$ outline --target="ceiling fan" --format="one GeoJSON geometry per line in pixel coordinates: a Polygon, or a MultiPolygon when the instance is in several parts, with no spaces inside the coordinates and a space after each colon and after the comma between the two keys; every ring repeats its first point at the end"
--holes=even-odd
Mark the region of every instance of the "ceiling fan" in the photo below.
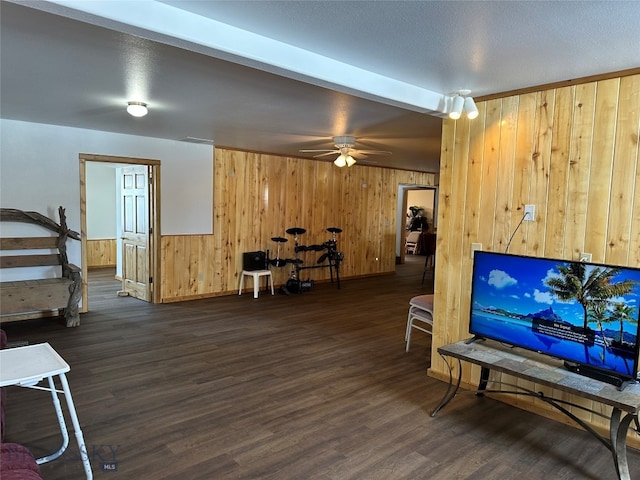
{"type": "Polygon", "coordinates": [[[308,153],[312,153],[323,152],[313,156],[316,158],[338,154],[338,157],[334,160],[334,164],[339,167],[349,166],[349,167],[356,163],[356,159],[361,159],[365,158],[369,155],[391,155],[392,153],[388,151],[374,150],[365,150],[355,149],[356,136],[335,136],[333,138],[335,149],[303,149],[299,152],[308,153]]]}

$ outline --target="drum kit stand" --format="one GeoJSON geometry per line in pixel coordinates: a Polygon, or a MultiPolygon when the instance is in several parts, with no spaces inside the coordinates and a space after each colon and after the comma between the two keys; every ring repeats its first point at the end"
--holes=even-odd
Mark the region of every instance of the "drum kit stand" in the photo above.
{"type": "Polygon", "coordinates": [[[267,249],[267,262],[274,267],[283,267],[288,264],[292,265],[290,276],[285,285],[281,286],[281,292],[286,294],[297,293],[302,293],[313,288],[313,280],[309,279],[302,281],[299,273],[303,270],[321,268],[329,268],[331,281],[333,284],[334,278],[334,270],[338,289],[340,287],[339,270],[341,261],[344,259],[344,253],[337,250],[337,234],[342,232],[342,229],[335,227],[330,227],[326,229],[333,236],[329,240],[321,244],[313,245],[301,245],[299,242],[299,236],[306,233],[306,229],[299,227],[293,227],[286,230],[287,235],[293,235],[294,239],[294,258],[285,259],[281,258],[281,244],[289,241],[283,237],[272,237],[271,240],[277,243],[276,257],[271,260],[267,249]],[[317,260],[316,265],[304,266],[304,260],[300,258],[300,252],[308,252],[311,251],[324,252],[317,260]]]}

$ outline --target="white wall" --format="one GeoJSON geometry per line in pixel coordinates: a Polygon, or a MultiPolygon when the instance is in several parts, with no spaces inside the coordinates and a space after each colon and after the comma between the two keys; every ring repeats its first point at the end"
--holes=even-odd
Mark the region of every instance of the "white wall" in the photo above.
{"type": "Polygon", "coordinates": [[[86,203],[87,239],[113,239],[117,238],[117,212],[116,208],[117,204],[117,190],[116,165],[94,162],[87,162],[86,169],[86,203]]]}
{"type": "Polygon", "coordinates": [[[430,231],[434,229],[434,222],[435,214],[434,216],[435,200],[435,189],[429,188],[431,189],[411,190],[407,191],[407,212],[404,214],[410,214],[409,206],[418,206],[424,208],[430,231]]]}
{"type": "MultiPolygon", "coordinates": [[[[61,205],[66,208],[67,224],[72,229],[80,231],[79,153],[153,159],[161,161],[161,234],[203,234],[212,233],[213,219],[213,146],[152,138],[2,119],[0,123],[0,207],[36,211],[58,220],[57,208],[61,205]]],[[[71,262],[80,265],[80,242],[70,242],[68,251],[71,262]]],[[[21,233],[28,225],[8,224],[2,226],[3,234],[9,234],[11,229],[21,233]]]]}

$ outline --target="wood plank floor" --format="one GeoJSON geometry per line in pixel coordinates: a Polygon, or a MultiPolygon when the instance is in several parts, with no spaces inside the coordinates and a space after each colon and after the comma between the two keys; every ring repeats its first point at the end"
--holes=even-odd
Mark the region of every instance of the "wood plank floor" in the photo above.
{"type": "MultiPolygon", "coordinates": [[[[500,479],[615,479],[615,470],[609,451],[585,432],[543,418],[487,398],[462,393],[434,419],[428,414],[444,393],[446,384],[426,376],[431,339],[417,331],[409,354],[404,354],[404,332],[409,298],[431,290],[431,278],[421,287],[423,257],[417,257],[398,267],[396,275],[344,281],[340,290],[327,282],[302,295],[262,295],[255,301],[250,293],[175,304],[152,305],[129,298],[117,297],[112,270],[90,272],[90,312],[82,315],[80,328],[66,329],[60,321],[37,320],[3,325],[11,341],[50,342],[72,367],[68,376],[96,479],[336,479],[500,479]],[[101,471],[101,467],[117,467],[117,471],[101,471]]],[[[50,396],[45,392],[9,387],[7,394],[7,439],[27,444],[36,454],[49,453],[59,442],[50,396]]],[[[73,434],[68,452],[60,460],[40,466],[46,480],[83,478],[73,434]]],[[[640,478],[640,454],[629,452],[632,477],[640,478]]]]}

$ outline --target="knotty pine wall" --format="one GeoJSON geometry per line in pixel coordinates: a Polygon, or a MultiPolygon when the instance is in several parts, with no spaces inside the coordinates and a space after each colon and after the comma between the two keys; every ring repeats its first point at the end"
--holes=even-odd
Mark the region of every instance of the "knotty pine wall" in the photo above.
{"type": "MultiPolygon", "coordinates": [[[[341,278],[383,274],[395,271],[397,193],[399,184],[436,185],[437,174],[423,173],[356,165],[341,169],[327,162],[216,148],[214,155],[214,231],[212,235],[166,235],[161,237],[161,294],[163,302],[237,293],[243,252],[269,249],[274,258],[277,246],[271,237],[285,237],[289,241],[281,245],[281,258],[294,258],[294,238],[284,232],[290,227],[302,227],[308,231],[299,238],[302,245],[321,244],[331,238],[326,228],[336,226],[344,230],[338,237],[338,249],[346,254],[341,269],[341,278]]],[[[316,281],[329,281],[329,269],[303,270],[302,279],[309,277],[316,281]]],[[[283,268],[272,268],[275,286],[285,283],[290,274],[290,264],[283,268]]],[[[306,265],[314,265],[322,252],[301,252],[306,265]]]]}
{"type": "MultiPolygon", "coordinates": [[[[448,370],[436,351],[439,346],[467,338],[472,264],[471,243],[482,243],[483,250],[504,252],[510,236],[522,218],[524,204],[535,204],[535,221],[523,223],[509,248],[510,253],[578,260],[580,252],[592,252],[593,261],[619,265],[640,266],[640,173],[639,150],[640,118],[640,74],[628,76],[507,97],[478,103],[479,117],[472,121],[465,119],[444,121],[439,192],[437,255],[435,278],[435,317],[430,374],[448,380],[448,370]]],[[[525,397],[500,396],[501,400],[508,401],[565,422],[546,404],[525,397]]],[[[572,398],[544,387],[512,379],[506,380],[596,409],[602,408],[580,398],[572,398]]],[[[477,384],[479,371],[466,365],[463,369],[463,382],[477,384]]],[[[605,420],[575,409],[576,414],[600,428],[606,425],[605,420]]],[[[636,437],[628,441],[640,445],[636,437]]]]}
{"type": "Polygon", "coordinates": [[[87,264],[88,268],[111,267],[115,267],[117,263],[116,250],[116,238],[110,239],[88,239],[86,243],[87,247],[87,264]]]}

